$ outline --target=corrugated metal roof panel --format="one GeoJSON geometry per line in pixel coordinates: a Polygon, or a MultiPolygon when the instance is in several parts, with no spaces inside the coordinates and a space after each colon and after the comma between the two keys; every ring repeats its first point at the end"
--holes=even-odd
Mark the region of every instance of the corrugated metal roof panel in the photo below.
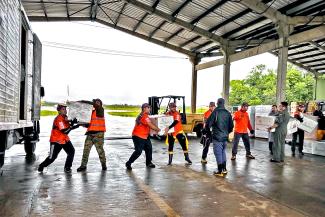
{"type": "Polygon", "coordinates": [[[169,14],[172,14],[176,9],[180,7],[185,0],[161,0],[157,7],[157,9],[169,14]]]}

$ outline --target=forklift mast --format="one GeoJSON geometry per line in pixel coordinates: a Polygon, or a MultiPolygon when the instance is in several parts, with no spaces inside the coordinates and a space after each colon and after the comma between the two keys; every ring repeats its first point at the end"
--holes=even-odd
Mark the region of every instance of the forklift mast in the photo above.
{"type": "MultiPolygon", "coordinates": [[[[164,99],[168,99],[168,101],[167,105],[172,102],[176,103],[177,105],[177,100],[182,100],[182,103],[183,111],[179,111],[181,115],[182,123],[182,124],[186,124],[186,115],[185,100],[185,96],[177,96],[170,95],[166,96],[159,96],[161,97],[154,96],[148,97],[148,102],[151,107],[151,115],[156,115],[158,114],[161,107],[161,104],[164,99]]],[[[166,108],[166,110],[164,113],[168,111],[168,105],[166,108]]]]}

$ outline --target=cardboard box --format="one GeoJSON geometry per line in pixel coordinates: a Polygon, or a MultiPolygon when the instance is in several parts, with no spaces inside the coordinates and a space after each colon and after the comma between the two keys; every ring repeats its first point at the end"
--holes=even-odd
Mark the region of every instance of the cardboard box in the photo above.
{"type": "MultiPolygon", "coordinates": [[[[164,133],[165,128],[170,126],[173,122],[174,120],[172,116],[160,115],[150,115],[149,117],[152,123],[156,125],[161,130],[158,134],[159,135],[163,135],[164,133]]],[[[150,135],[157,135],[157,133],[156,131],[152,130],[150,130],[150,135]]],[[[168,133],[172,133],[174,132],[174,128],[171,128],[168,132],[168,133]]]]}
{"type": "Polygon", "coordinates": [[[298,121],[296,119],[292,118],[290,118],[290,119],[287,126],[287,135],[293,134],[293,133],[297,132],[298,128],[297,129],[298,125],[298,121]]]}
{"type": "Polygon", "coordinates": [[[92,105],[86,103],[76,102],[69,102],[68,105],[68,119],[71,120],[75,118],[77,119],[79,123],[90,123],[93,107],[92,105]]]}
{"type": "MultiPolygon", "coordinates": [[[[262,138],[268,138],[268,132],[267,128],[273,125],[275,121],[276,117],[274,116],[256,115],[255,118],[255,137],[262,138]]],[[[296,119],[291,118],[287,126],[287,135],[289,135],[297,131],[298,121],[297,123],[296,119]]],[[[271,132],[275,132],[275,129],[272,129],[271,132]]]]}
{"type": "Polygon", "coordinates": [[[309,133],[312,133],[317,127],[318,126],[317,117],[308,115],[304,115],[303,122],[299,122],[298,127],[298,128],[303,130],[309,133]]]}

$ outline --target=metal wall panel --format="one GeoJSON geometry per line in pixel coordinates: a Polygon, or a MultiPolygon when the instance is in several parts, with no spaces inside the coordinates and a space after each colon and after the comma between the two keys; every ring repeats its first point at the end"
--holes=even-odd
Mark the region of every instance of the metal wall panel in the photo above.
{"type": "Polygon", "coordinates": [[[19,81],[20,55],[19,49],[20,45],[19,39],[20,31],[20,19],[19,4],[18,0],[2,0],[0,3],[0,123],[18,122],[18,107],[19,81]]]}
{"type": "Polygon", "coordinates": [[[31,120],[32,102],[32,92],[33,86],[32,88],[33,82],[33,35],[31,31],[29,30],[28,29],[27,40],[27,50],[26,55],[27,65],[26,74],[25,81],[26,79],[25,88],[25,120],[29,121],[31,120]]]}

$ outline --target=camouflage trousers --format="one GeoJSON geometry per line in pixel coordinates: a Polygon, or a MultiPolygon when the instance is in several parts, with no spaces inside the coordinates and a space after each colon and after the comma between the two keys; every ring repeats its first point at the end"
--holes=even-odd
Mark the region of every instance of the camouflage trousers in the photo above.
{"type": "Polygon", "coordinates": [[[102,165],[106,165],[106,161],[105,152],[103,147],[104,143],[104,132],[97,132],[99,133],[91,134],[87,135],[84,146],[82,159],[81,166],[86,166],[88,162],[89,154],[93,145],[95,145],[100,161],[102,165]]]}

